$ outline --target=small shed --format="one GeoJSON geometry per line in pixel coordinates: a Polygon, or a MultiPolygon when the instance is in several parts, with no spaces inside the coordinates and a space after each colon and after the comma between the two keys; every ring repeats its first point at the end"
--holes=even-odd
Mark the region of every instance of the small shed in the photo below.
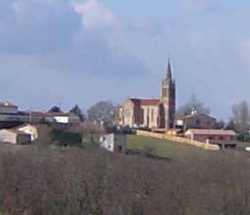
{"type": "Polygon", "coordinates": [[[119,134],[111,133],[113,134],[108,134],[101,136],[100,140],[101,146],[101,147],[106,149],[107,150],[111,152],[125,153],[127,149],[127,135],[123,134],[119,134]]]}

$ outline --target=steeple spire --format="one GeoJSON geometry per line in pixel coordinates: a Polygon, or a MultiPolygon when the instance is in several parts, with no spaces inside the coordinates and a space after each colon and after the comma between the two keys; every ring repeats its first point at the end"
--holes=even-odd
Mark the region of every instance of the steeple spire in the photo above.
{"type": "Polygon", "coordinates": [[[170,59],[168,59],[168,63],[167,74],[167,80],[172,80],[172,70],[171,66],[170,59]]]}

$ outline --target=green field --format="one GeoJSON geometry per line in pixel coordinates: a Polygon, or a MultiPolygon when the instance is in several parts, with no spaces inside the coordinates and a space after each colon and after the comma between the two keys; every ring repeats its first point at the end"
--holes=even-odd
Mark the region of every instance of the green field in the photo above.
{"type": "Polygon", "coordinates": [[[197,156],[201,156],[206,155],[209,153],[217,153],[215,152],[206,151],[204,150],[193,146],[176,143],[170,142],[166,140],[159,139],[148,137],[132,135],[128,135],[128,148],[129,150],[142,151],[146,149],[151,149],[154,155],[165,158],[176,159],[184,159],[197,156]]]}

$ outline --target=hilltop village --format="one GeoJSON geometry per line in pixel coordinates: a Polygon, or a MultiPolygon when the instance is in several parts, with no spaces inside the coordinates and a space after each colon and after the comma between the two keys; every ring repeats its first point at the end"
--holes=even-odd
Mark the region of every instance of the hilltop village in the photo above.
{"type": "Polygon", "coordinates": [[[70,110],[66,112],[56,105],[44,112],[31,110],[27,111],[20,110],[18,106],[10,102],[0,102],[0,214],[7,215],[22,215],[51,214],[56,215],[81,214],[116,215],[120,214],[143,215],[158,215],[165,214],[168,210],[170,215],[231,214],[249,214],[250,208],[247,198],[250,194],[249,185],[249,158],[250,144],[248,139],[240,139],[242,134],[249,138],[249,127],[236,121],[240,127],[233,126],[234,122],[225,126],[211,115],[192,104],[181,116],[176,105],[176,90],[178,85],[173,76],[173,71],[169,62],[160,85],[160,98],[128,98],[118,106],[106,101],[99,102],[88,109],[86,115],[77,104],[70,110]],[[238,209],[243,207],[247,208],[245,213],[238,209]]]}
{"type": "MultiPolygon", "coordinates": [[[[79,143],[86,139],[83,134],[79,132],[87,125],[91,127],[98,127],[95,129],[105,131],[93,138],[102,144],[106,149],[115,148],[114,134],[127,133],[128,129],[138,135],[156,137],[162,139],[166,139],[184,144],[189,144],[207,149],[218,150],[222,148],[235,148],[237,145],[237,133],[232,129],[228,129],[220,126],[216,118],[205,113],[200,113],[194,106],[190,112],[182,116],[176,116],[176,82],[173,77],[172,67],[169,60],[166,72],[160,84],[160,94],[159,98],[129,98],[115,108],[110,104],[110,110],[104,111],[107,105],[105,102],[101,102],[92,108],[92,118],[90,113],[88,117],[83,116],[78,106],[66,113],[61,111],[59,107],[55,107],[47,112],[31,111],[19,111],[18,106],[8,102],[0,102],[0,142],[4,142],[16,144],[30,143],[39,137],[39,130],[48,125],[52,125],[56,127],[57,132],[74,131],[73,137],[78,131],[79,143]],[[114,117],[109,119],[107,124],[107,119],[112,111],[114,117]],[[100,119],[95,118],[96,114],[100,119]],[[106,142],[109,139],[110,144],[106,142]]],[[[122,146],[126,144],[126,138],[119,138],[122,146]]]]}

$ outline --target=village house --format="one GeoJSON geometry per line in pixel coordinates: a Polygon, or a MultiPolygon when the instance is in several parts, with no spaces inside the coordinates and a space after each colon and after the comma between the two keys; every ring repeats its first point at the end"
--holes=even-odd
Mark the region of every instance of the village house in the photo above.
{"type": "Polygon", "coordinates": [[[50,123],[67,124],[74,123],[78,123],[80,122],[80,118],[77,116],[71,113],[57,112],[30,112],[29,115],[29,121],[33,123],[38,123],[45,122],[50,123]]]}
{"type": "Polygon", "coordinates": [[[189,138],[189,139],[198,141],[203,142],[209,142],[224,141],[228,142],[231,141],[235,141],[236,137],[236,133],[234,131],[230,130],[211,129],[190,129],[185,132],[185,137],[189,138]]]}
{"type": "Polygon", "coordinates": [[[185,131],[189,129],[216,129],[217,125],[217,119],[206,114],[201,114],[196,111],[194,111],[189,115],[177,118],[176,122],[176,126],[179,128],[183,129],[185,131]]]}
{"type": "Polygon", "coordinates": [[[38,133],[37,128],[31,125],[23,125],[14,128],[8,129],[1,129],[0,132],[0,141],[1,143],[18,144],[22,145],[27,144],[29,144],[36,140],[38,137],[38,133]]]}
{"type": "Polygon", "coordinates": [[[73,113],[55,112],[47,112],[25,111],[20,111],[18,110],[18,106],[12,103],[8,102],[0,102],[0,128],[10,128],[15,127],[24,123],[43,123],[48,122],[48,123],[69,124],[78,123],[80,122],[80,118],[74,114],[73,113]]]}
{"type": "Polygon", "coordinates": [[[11,114],[16,114],[18,111],[18,106],[15,105],[7,101],[5,102],[0,102],[0,113],[11,114]]]}

